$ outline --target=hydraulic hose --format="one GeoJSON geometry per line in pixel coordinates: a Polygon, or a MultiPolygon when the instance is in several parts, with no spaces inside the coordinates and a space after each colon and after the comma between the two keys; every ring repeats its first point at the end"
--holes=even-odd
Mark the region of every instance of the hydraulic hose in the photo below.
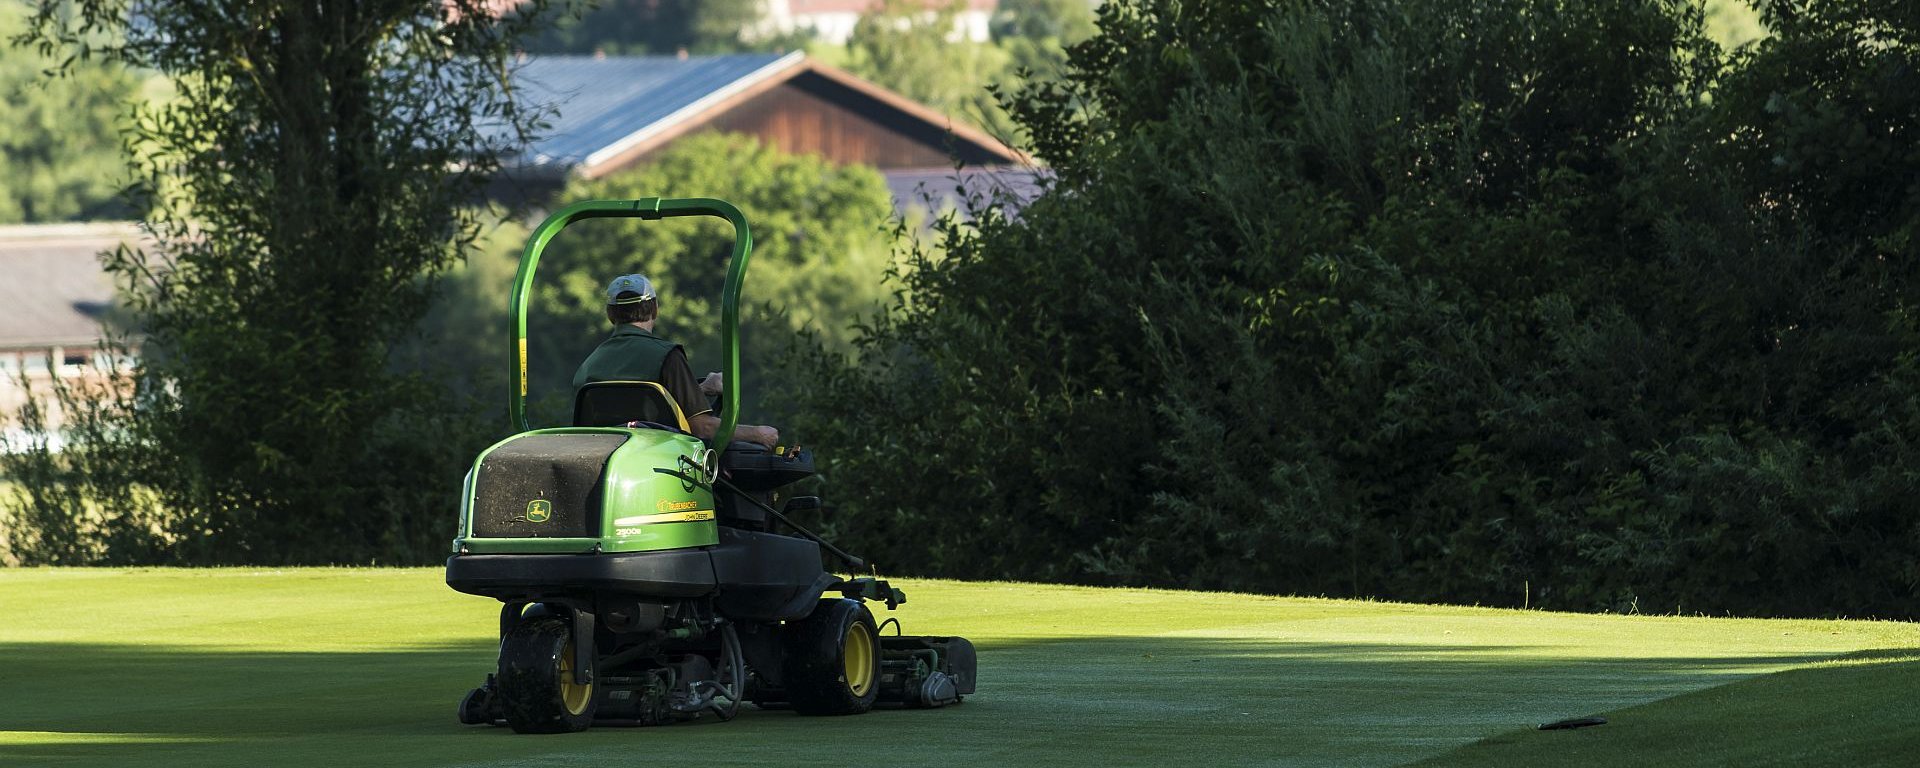
{"type": "Polygon", "coordinates": [[[722,685],[719,681],[723,673],[716,668],[714,680],[697,680],[688,683],[688,688],[697,698],[673,705],[674,711],[685,712],[712,711],[723,721],[731,720],[736,716],[739,704],[744,697],[745,669],[743,653],[735,628],[729,623],[721,625],[722,646],[720,663],[732,679],[731,687],[722,685]]]}
{"type": "MultiPolygon", "coordinates": [[[[726,668],[732,679],[731,689],[722,691],[728,703],[723,708],[718,701],[713,701],[709,708],[723,721],[729,721],[735,717],[740,703],[744,696],[746,673],[743,652],[736,631],[731,623],[722,625],[722,653],[726,660],[726,668]]],[[[716,681],[720,678],[720,674],[716,671],[716,681]]]]}

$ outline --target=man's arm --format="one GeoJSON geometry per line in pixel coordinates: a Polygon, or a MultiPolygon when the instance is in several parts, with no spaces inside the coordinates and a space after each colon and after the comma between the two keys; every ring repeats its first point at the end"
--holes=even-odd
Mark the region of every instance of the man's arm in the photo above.
{"type": "Polygon", "coordinates": [[[689,423],[702,414],[708,413],[710,409],[707,400],[698,383],[694,378],[683,350],[677,347],[668,352],[662,363],[658,381],[676,403],[689,423]]]}
{"type": "MultiPolygon", "coordinates": [[[[771,426],[764,426],[740,424],[735,427],[732,440],[757,443],[772,448],[779,443],[779,432],[771,426]]],[[[711,439],[719,427],[720,419],[710,413],[704,413],[688,420],[692,434],[703,439],[711,439]]]]}
{"type": "MultiPolygon", "coordinates": [[[[718,430],[720,420],[707,408],[705,395],[699,382],[695,381],[683,351],[677,348],[670,352],[662,365],[662,384],[680,405],[693,435],[709,441],[718,430]]],[[[771,448],[779,443],[779,433],[771,426],[736,425],[732,440],[758,443],[771,448]]]]}

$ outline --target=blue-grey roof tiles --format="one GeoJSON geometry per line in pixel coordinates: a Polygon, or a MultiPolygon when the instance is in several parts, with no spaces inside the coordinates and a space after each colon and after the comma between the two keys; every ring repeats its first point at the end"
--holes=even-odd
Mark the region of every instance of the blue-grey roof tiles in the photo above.
{"type": "Polygon", "coordinates": [[[595,58],[590,56],[542,56],[530,58],[516,70],[513,80],[523,103],[552,106],[557,113],[549,119],[550,125],[521,158],[520,165],[557,173],[601,162],[630,145],[698,113],[704,107],[803,61],[802,52],[786,54],[743,54],[681,58],[669,56],[595,58]]]}

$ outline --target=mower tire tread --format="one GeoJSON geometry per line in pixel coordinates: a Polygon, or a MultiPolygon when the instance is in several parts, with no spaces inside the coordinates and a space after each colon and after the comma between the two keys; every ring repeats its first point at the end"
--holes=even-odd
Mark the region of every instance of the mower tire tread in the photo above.
{"type": "Polygon", "coordinates": [[[833,716],[865,713],[873,707],[879,691],[880,660],[874,619],[870,610],[860,601],[843,598],[829,598],[821,600],[807,617],[797,622],[789,622],[783,629],[785,668],[784,688],[788,702],[798,714],[833,716]],[[858,692],[849,680],[847,655],[850,636],[862,631],[869,640],[864,690],[858,692]]]}
{"type": "Polygon", "coordinates": [[[598,698],[590,692],[579,712],[570,711],[565,701],[563,689],[571,686],[570,662],[572,623],[562,616],[543,615],[518,622],[502,641],[499,661],[498,688],[499,705],[509,726],[518,733],[560,733],[583,731],[592,724],[598,698]]]}

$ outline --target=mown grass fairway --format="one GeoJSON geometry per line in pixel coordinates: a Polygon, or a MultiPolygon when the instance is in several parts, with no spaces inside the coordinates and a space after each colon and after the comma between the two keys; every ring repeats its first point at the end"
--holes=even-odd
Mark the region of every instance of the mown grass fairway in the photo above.
{"type": "Polygon", "coordinates": [[[537,737],[455,724],[454,705],[492,666],[496,603],[451,592],[436,570],[5,570],[0,583],[0,765],[280,766],[967,765],[1393,765],[1431,759],[1437,764],[1898,764],[1920,751],[1918,627],[1905,623],[1593,616],[1219,594],[905,581],[911,601],[897,613],[911,631],[967,634],[981,649],[981,692],[960,707],[941,711],[881,711],[855,718],[813,719],[782,712],[746,712],[736,721],[537,737]],[[1615,722],[1583,731],[1526,732],[1534,722],[1606,712],[1615,722]]]}

